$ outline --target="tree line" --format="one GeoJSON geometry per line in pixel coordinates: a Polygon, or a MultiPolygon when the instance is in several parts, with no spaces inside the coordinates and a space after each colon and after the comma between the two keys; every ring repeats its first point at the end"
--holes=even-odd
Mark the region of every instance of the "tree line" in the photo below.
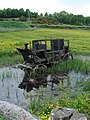
{"type": "Polygon", "coordinates": [[[88,17],[84,17],[83,15],[79,15],[69,14],[68,12],[64,11],[62,11],[59,13],[56,12],[52,14],[48,14],[47,11],[44,15],[42,12],[39,16],[38,12],[32,12],[28,9],[24,10],[23,8],[17,9],[12,9],[8,8],[6,9],[0,10],[0,18],[19,18],[23,16],[24,17],[29,19],[33,19],[34,17],[34,21],[36,19],[43,20],[43,18],[45,23],[45,19],[47,22],[47,20],[51,20],[58,24],[63,24],[78,25],[88,25],[89,27],[90,23],[90,16],[88,17]]]}

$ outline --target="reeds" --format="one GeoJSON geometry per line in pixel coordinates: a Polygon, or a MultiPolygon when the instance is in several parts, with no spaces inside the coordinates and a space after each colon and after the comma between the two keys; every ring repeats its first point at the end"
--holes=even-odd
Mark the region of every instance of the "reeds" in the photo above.
{"type": "Polygon", "coordinates": [[[81,72],[85,74],[90,74],[90,62],[89,61],[85,61],[76,59],[72,59],[74,60],[70,60],[57,63],[59,64],[53,65],[53,66],[48,68],[44,70],[43,69],[43,73],[50,74],[60,72],[70,72],[68,71],[73,70],[77,72],[81,72]]]}

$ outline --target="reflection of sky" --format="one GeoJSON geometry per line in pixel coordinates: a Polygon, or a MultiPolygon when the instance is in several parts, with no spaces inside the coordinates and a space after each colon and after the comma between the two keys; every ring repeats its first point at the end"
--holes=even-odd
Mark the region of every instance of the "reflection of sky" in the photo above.
{"type": "Polygon", "coordinates": [[[73,71],[71,71],[68,76],[70,77],[70,83],[72,87],[75,87],[77,83],[78,82],[83,81],[87,81],[90,77],[90,75],[86,75],[82,74],[79,72],[77,73],[73,71]]]}
{"type": "Polygon", "coordinates": [[[25,93],[23,89],[19,89],[18,86],[21,82],[23,78],[24,74],[24,72],[22,70],[18,69],[11,68],[7,67],[3,68],[0,68],[0,100],[9,101],[7,102],[13,103],[17,105],[22,106],[24,108],[26,108],[29,100],[26,100],[25,95],[25,93]]]}

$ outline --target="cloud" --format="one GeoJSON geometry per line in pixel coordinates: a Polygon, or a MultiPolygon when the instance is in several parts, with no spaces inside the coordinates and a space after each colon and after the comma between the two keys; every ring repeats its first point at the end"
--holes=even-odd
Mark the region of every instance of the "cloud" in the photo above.
{"type": "MultiPolygon", "coordinates": [[[[43,13],[48,12],[49,13],[53,13],[59,9],[60,7],[58,3],[58,0],[31,0],[31,2],[28,6],[28,8],[29,8],[34,11],[38,11],[39,13],[43,13]]],[[[28,1],[29,0],[27,0],[27,1],[28,1]]]]}
{"type": "Polygon", "coordinates": [[[19,0],[2,0],[0,3],[0,9],[8,8],[12,8],[10,9],[14,8],[21,9],[19,8],[29,9],[33,12],[43,13],[47,12],[49,13],[60,12],[64,10],[65,11],[69,13],[77,14],[81,14],[85,16],[88,16],[86,15],[90,16],[90,12],[89,14],[90,8],[90,0],[23,0],[25,1],[19,0]]]}
{"type": "Polygon", "coordinates": [[[89,14],[90,8],[90,0],[74,0],[76,1],[72,0],[58,0],[58,4],[61,6],[64,6],[62,7],[63,9],[63,10],[69,13],[72,13],[78,15],[76,14],[80,14],[86,16],[90,16],[90,12],[89,14]]]}
{"type": "Polygon", "coordinates": [[[90,4],[90,0],[60,0],[60,2],[63,6],[68,7],[74,7],[74,8],[78,7],[83,6],[88,3],[90,4]]]}
{"type": "Polygon", "coordinates": [[[86,3],[88,4],[85,4],[85,5],[78,8],[77,9],[75,12],[79,14],[81,14],[85,16],[90,16],[90,11],[89,13],[90,9],[90,4],[86,3]]]}
{"type": "Polygon", "coordinates": [[[7,8],[16,8],[20,9],[18,8],[31,9],[29,10],[41,13],[50,12],[48,13],[52,12],[50,13],[57,11],[55,10],[59,9],[59,7],[58,0],[24,0],[26,1],[18,0],[2,0],[0,3],[0,9],[7,8]]]}

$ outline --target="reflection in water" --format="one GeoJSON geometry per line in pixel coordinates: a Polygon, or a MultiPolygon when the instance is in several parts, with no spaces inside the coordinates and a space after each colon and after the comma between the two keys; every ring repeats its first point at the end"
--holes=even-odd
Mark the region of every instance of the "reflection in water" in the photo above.
{"type": "Polygon", "coordinates": [[[64,72],[66,73],[57,73],[48,75],[44,74],[35,74],[33,77],[30,73],[30,71],[25,71],[25,73],[22,81],[19,85],[19,88],[24,89],[28,92],[34,89],[34,88],[39,89],[40,86],[46,87],[52,90],[58,88],[58,83],[60,83],[60,80],[63,86],[64,87],[71,86],[73,88],[78,84],[76,83],[82,81],[80,80],[84,81],[87,81],[90,77],[90,75],[86,75],[79,73],[81,72],[76,73],[75,71],[71,71],[68,73],[64,72]]]}
{"type": "Polygon", "coordinates": [[[25,71],[21,70],[18,68],[4,67],[6,68],[0,68],[0,100],[5,100],[23,107],[23,108],[27,109],[27,107],[30,101],[30,97],[31,93],[33,96],[36,95],[41,94],[39,91],[41,87],[45,87],[48,91],[48,89],[50,90],[47,94],[45,89],[45,94],[43,91],[43,94],[47,95],[52,96],[52,93],[55,96],[59,95],[58,94],[58,84],[61,80],[61,82],[64,87],[71,86],[73,89],[78,81],[83,80],[88,81],[86,80],[90,79],[90,75],[84,75],[80,73],[76,73],[73,71],[70,72],[66,74],[67,73],[60,74],[60,73],[49,75],[42,74],[38,74],[34,76],[33,77],[30,73],[30,71],[25,71]]]}
{"type": "Polygon", "coordinates": [[[0,100],[4,100],[9,102],[17,104],[25,108],[25,104],[27,104],[29,100],[27,98],[27,101],[24,95],[24,90],[19,89],[18,86],[21,82],[24,76],[24,72],[18,68],[17,69],[9,67],[4,67],[6,68],[1,68],[0,71],[0,100]]]}
{"type": "Polygon", "coordinates": [[[62,80],[64,78],[64,74],[56,75],[57,74],[47,75],[43,73],[44,74],[35,74],[33,77],[30,73],[30,71],[25,71],[24,77],[22,81],[19,85],[19,88],[24,89],[28,92],[32,90],[33,90],[33,88],[39,89],[40,86],[47,87],[51,89],[55,88],[54,87],[55,85],[56,87],[60,80],[62,80]]]}
{"type": "Polygon", "coordinates": [[[76,73],[75,71],[70,71],[68,74],[70,80],[70,84],[73,89],[77,84],[79,82],[85,82],[83,81],[88,82],[90,79],[90,75],[88,74],[81,74],[80,72],[76,73]]]}

